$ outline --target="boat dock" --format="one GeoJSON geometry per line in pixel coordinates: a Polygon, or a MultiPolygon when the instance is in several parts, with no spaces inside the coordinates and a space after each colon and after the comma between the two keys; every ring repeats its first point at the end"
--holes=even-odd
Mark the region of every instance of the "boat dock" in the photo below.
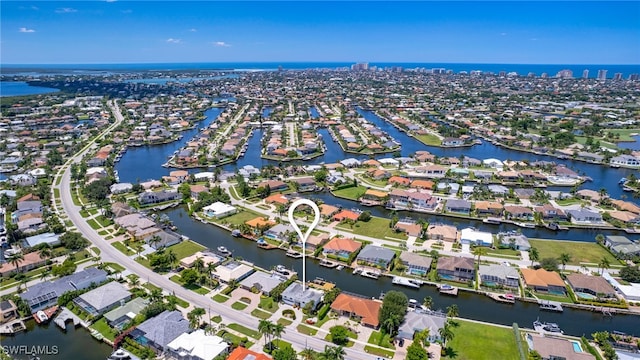
{"type": "Polygon", "coordinates": [[[552,311],[559,312],[563,312],[563,309],[561,303],[547,300],[539,300],[538,303],[540,307],[540,310],[552,311]]]}
{"type": "Polygon", "coordinates": [[[26,326],[22,320],[21,319],[17,319],[0,326],[0,335],[12,335],[21,331],[26,330],[26,326]]]}
{"type": "Polygon", "coordinates": [[[439,293],[447,295],[456,296],[458,295],[458,290],[460,290],[456,287],[444,284],[444,285],[437,285],[439,293]]]}
{"type": "Polygon", "coordinates": [[[420,280],[419,280],[408,278],[398,276],[394,276],[392,280],[392,283],[398,285],[418,289],[419,287],[425,283],[420,280]]]}
{"type": "Polygon", "coordinates": [[[511,294],[500,294],[487,292],[486,295],[495,301],[503,303],[511,304],[515,304],[515,297],[511,294]]]}
{"type": "Polygon", "coordinates": [[[32,315],[35,321],[39,324],[47,321],[51,319],[56,314],[59,309],[60,308],[56,305],[51,307],[44,310],[43,311],[46,316],[47,320],[43,320],[36,314],[38,313],[33,313],[32,315]]]}
{"type": "Polygon", "coordinates": [[[66,330],[66,324],[68,321],[72,321],[74,326],[82,325],[82,320],[76,315],[66,308],[63,308],[62,312],[54,319],[55,324],[59,326],[61,329],[66,330]]]}

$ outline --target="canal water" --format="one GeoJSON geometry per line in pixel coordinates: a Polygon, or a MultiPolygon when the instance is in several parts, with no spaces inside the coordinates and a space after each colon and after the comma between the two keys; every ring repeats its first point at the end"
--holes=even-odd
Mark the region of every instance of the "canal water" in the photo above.
{"type": "Polygon", "coordinates": [[[24,351],[26,346],[28,352],[35,351],[40,352],[36,355],[42,360],[66,359],[73,360],[105,360],[112,352],[112,347],[102,341],[98,341],[91,336],[89,332],[80,327],[75,328],[68,323],[66,331],[63,331],[54,324],[50,323],[42,326],[37,326],[33,320],[27,321],[28,330],[8,337],[0,337],[0,344],[5,351],[10,353],[13,359],[18,360],[29,360],[35,358],[24,351]],[[32,347],[38,347],[37,351],[32,347]]]}
{"type": "MultiPolygon", "coordinates": [[[[565,308],[564,313],[541,312],[537,304],[521,302],[511,305],[498,303],[484,296],[462,291],[455,297],[440,295],[434,286],[423,286],[418,290],[393,285],[390,278],[385,277],[375,280],[351,274],[346,268],[341,273],[337,270],[319,266],[316,260],[307,260],[307,280],[319,277],[332,281],[341,289],[354,293],[377,298],[382,293],[392,290],[404,291],[408,296],[421,302],[427,295],[434,299],[434,309],[444,309],[453,304],[458,304],[460,317],[507,325],[517,322],[521,327],[532,328],[532,322],[538,318],[542,321],[555,322],[569,335],[580,336],[584,334],[588,336],[595,331],[610,331],[614,330],[637,334],[640,317],[628,315],[605,316],[599,313],[565,308]]],[[[257,247],[255,242],[246,239],[232,237],[229,232],[209,224],[205,224],[190,218],[184,208],[180,207],[165,211],[168,216],[178,228],[181,233],[209,248],[214,249],[221,245],[227,247],[234,255],[266,269],[270,269],[280,264],[301,274],[303,260],[288,258],[283,250],[264,250],[257,247]]]]}
{"type": "Polygon", "coordinates": [[[17,81],[0,81],[0,97],[16,96],[33,95],[51,93],[60,91],[59,89],[37,86],[30,86],[27,82],[17,81]]]}

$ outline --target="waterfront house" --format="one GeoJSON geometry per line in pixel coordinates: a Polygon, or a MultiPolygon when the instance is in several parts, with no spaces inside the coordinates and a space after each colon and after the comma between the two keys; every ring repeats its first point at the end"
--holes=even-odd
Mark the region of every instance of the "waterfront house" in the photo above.
{"type": "Polygon", "coordinates": [[[236,261],[231,261],[225,264],[217,266],[211,276],[224,283],[228,283],[234,280],[239,281],[243,280],[255,271],[253,267],[247,265],[236,261]]]}
{"type": "Polygon", "coordinates": [[[279,180],[269,180],[261,182],[260,182],[257,187],[267,187],[272,191],[284,191],[288,189],[288,185],[286,183],[279,180]]]}
{"type": "Polygon", "coordinates": [[[23,259],[19,262],[17,267],[11,262],[0,263],[0,277],[6,277],[14,273],[19,272],[25,272],[36,268],[41,266],[45,264],[46,259],[40,256],[40,251],[35,251],[23,255],[23,259]]]}
{"type": "MultiPolygon", "coordinates": [[[[340,161],[340,165],[341,164],[345,167],[350,168],[359,167],[361,164],[362,163],[358,160],[354,158],[348,158],[340,161]]],[[[359,144],[355,144],[357,145],[357,149],[358,148],[361,146],[359,144]]]]}
{"type": "Polygon", "coordinates": [[[538,292],[545,292],[553,294],[564,295],[566,294],[566,290],[564,282],[557,272],[551,272],[544,269],[525,269],[520,269],[524,282],[524,286],[538,292]]]}
{"type": "Polygon", "coordinates": [[[422,233],[422,225],[420,224],[409,221],[398,221],[394,226],[395,230],[403,232],[407,234],[408,236],[421,237],[422,233]]]}
{"type": "Polygon", "coordinates": [[[488,201],[476,201],[474,204],[477,216],[486,216],[484,215],[492,216],[496,216],[500,217],[504,208],[502,204],[498,202],[488,201]]]}
{"type": "Polygon", "coordinates": [[[496,174],[497,177],[503,181],[510,182],[515,182],[519,180],[520,178],[520,174],[516,171],[498,171],[496,174]]]}
{"type": "Polygon", "coordinates": [[[437,262],[436,269],[438,276],[442,279],[451,281],[464,282],[472,281],[475,277],[475,266],[473,258],[461,257],[440,257],[437,262]]]}
{"type": "Polygon", "coordinates": [[[372,189],[367,189],[360,199],[360,203],[366,206],[382,205],[385,203],[389,196],[388,192],[372,189]]]}
{"type": "Polygon", "coordinates": [[[295,229],[290,225],[286,224],[277,224],[264,232],[264,236],[272,239],[280,241],[284,241],[288,240],[288,234],[295,234],[295,229]]]}
{"type": "Polygon", "coordinates": [[[211,252],[203,252],[199,251],[194,254],[190,256],[184,258],[180,260],[180,265],[185,268],[191,268],[199,258],[202,260],[204,267],[208,267],[210,263],[211,264],[217,264],[223,261],[223,257],[220,256],[211,252]]]}
{"type": "Polygon", "coordinates": [[[17,306],[15,304],[12,300],[2,300],[0,303],[0,324],[4,324],[17,318],[19,314],[17,310],[17,306]]]}
{"type": "Polygon", "coordinates": [[[464,145],[464,140],[463,140],[459,138],[447,137],[442,140],[441,145],[444,146],[451,147],[460,146],[464,145]]]}
{"type": "Polygon", "coordinates": [[[504,287],[513,289],[517,289],[519,286],[519,275],[518,270],[510,266],[493,264],[493,265],[481,265],[479,267],[479,273],[480,281],[483,286],[494,287],[504,287]]]}
{"type": "Polygon", "coordinates": [[[305,243],[305,248],[310,250],[315,251],[317,248],[322,247],[329,241],[329,234],[327,233],[321,233],[317,235],[310,235],[306,242],[305,243]]]}
{"type": "Polygon", "coordinates": [[[256,217],[256,218],[246,221],[245,224],[246,224],[252,229],[255,234],[259,233],[261,229],[265,231],[269,228],[275,225],[275,222],[266,218],[260,217],[256,217]]]}
{"type": "Polygon", "coordinates": [[[409,209],[421,210],[434,211],[438,205],[438,200],[434,197],[429,194],[418,191],[407,191],[406,195],[409,201],[408,206],[409,209]]]}
{"type": "Polygon", "coordinates": [[[567,210],[566,212],[570,218],[572,223],[583,224],[600,224],[603,222],[602,215],[594,211],[583,209],[577,209],[575,210],[567,210]]]}
{"type": "Polygon", "coordinates": [[[450,225],[440,224],[430,224],[427,229],[427,235],[428,239],[435,240],[440,240],[450,242],[456,242],[458,238],[458,231],[456,227],[450,225]]]}
{"type": "Polygon", "coordinates": [[[482,162],[482,164],[486,167],[488,167],[496,169],[500,171],[503,169],[504,165],[505,164],[501,161],[497,159],[493,158],[488,158],[490,159],[484,159],[482,162]]]}
{"type": "Polygon", "coordinates": [[[354,253],[359,251],[362,245],[363,244],[352,239],[346,238],[335,237],[323,246],[323,254],[326,256],[333,256],[339,259],[344,261],[348,260],[350,256],[354,253]]]}
{"type": "Polygon", "coordinates": [[[471,204],[469,201],[460,199],[448,199],[446,202],[445,206],[445,210],[446,212],[450,212],[464,214],[468,215],[470,213],[471,209],[471,204]]]}
{"type": "Polygon", "coordinates": [[[348,220],[357,221],[360,215],[360,214],[350,210],[342,210],[332,216],[334,221],[339,221],[348,220]]]}
{"type": "Polygon", "coordinates": [[[474,228],[465,228],[460,231],[460,244],[469,244],[477,246],[482,246],[489,247],[493,245],[493,235],[488,232],[479,231],[474,228]]]}
{"type": "Polygon", "coordinates": [[[303,290],[303,285],[297,282],[293,282],[282,292],[281,297],[283,302],[288,305],[293,306],[297,306],[303,309],[307,304],[312,303],[312,306],[314,309],[318,307],[321,301],[323,295],[322,291],[307,287],[303,290]]]}
{"type": "Polygon", "coordinates": [[[193,185],[190,185],[190,194],[191,198],[197,200],[200,198],[200,194],[205,193],[209,193],[209,188],[203,185],[197,184],[193,185]]]}
{"type": "Polygon", "coordinates": [[[447,319],[445,313],[427,313],[415,311],[408,311],[398,330],[398,337],[407,340],[413,340],[415,334],[424,330],[428,330],[428,336],[426,340],[430,342],[437,342],[441,340],[440,333],[440,329],[444,328],[447,319]]]}
{"type": "Polygon", "coordinates": [[[268,356],[261,353],[255,352],[247,349],[241,346],[235,348],[227,358],[227,360],[271,360],[271,357],[268,356]]]}
{"type": "Polygon", "coordinates": [[[579,299],[588,300],[593,296],[597,297],[599,299],[617,299],[615,290],[602,276],[594,276],[578,273],[575,273],[567,275],[567,282],[571,287],[574,292],[579,299]],[[583,295],[588,294],[590,295],[583,295]]]}
{"type": "Polygon", "coordinates": [[[148,319],[136,327],[129,335],[141,345],[150,347],[157,353],[162,353],[166,351],[168,344],[182,334],[190,331],[189,321],[184,318],[180,312],[176,310],[172,311],[165,310],[165,311],[152,318],[148,319]]]}
{"type": "Polygon", "coordinates": [[[528,251],[531,247],[528,238],[524,235],[518,232],[514,231],[510,231],[508,232],[501,232],[497,234],[497,238],[499,242],[499,246],[511,248],[515,250],[524,251],[528,251]]]}
{"type": "Polygon", "coordinates": [[[582,199],[589,200],[596,203],[602,200],[603,199],[603,195],[602,195],[597,191],[592,190],[588,189],[581,189],[576,192],[576,197],[582,199]]]}
{"type": "Polygon", "coordinates": [[[136,297],[130,301],[125,304],[118,307],[104,314],[104,318],[111,327],[121,330],[128,324],[149,304],[148,300],[140,297],[136,297]]]}
{"type": "Polygon", "coordinates": [[[208,217],[217,218],[222,218],[236,213],[237,209],[233,206],[218,201],[207,206],[202,209],[203,213],[208,217]]]}
{"type": "Polygon", "coordinates": [[[509,194],[509,188],[506,187],[502,185],[501,185],[492,184],[487,186],[488,191],[492,193],[494,195],[500,197],[504,197],[509,194]]]}
{"type": "Polygon", "coordinates": [[[546,221],[560,221],[568,219],[565,213],[562,209],[557,208],[552,205],[547,203],[541,206],[535,207],[535,211],[541,214],[542,219],[546,221]]]}
{"type": "Polygon", "coordinates": [[[409,186],[411,182],[411,180],[410,179],[398,176],[392,176],[388,179],[388,183],[392,185],[407,186],[409,186]]]}
{"type": "Polygon", "coordinates": [[[395,252],[392,250],[384,247],[368,244],[360,251],[356,259],[359,265],[360,264],[379,267],[384,269],[388,268],[389,265],[395,256],[395,252]]]}
{"type": "Polygon", "coordinates": [[[375,329],[379,328],[379,313],[382,305],[381,301],[361,297],[348,294],[343,292],[338,295],[331,305],[331,309],[342,316],[359,321],[361,325],[375,329]]]}
{"type": "Polygon", "coordinates": [[[290,201],[288,197],[280,193],[276,193],[269,196],[264,199],[265,204],[288,205],[290,201]]]}
{"type": "Polygon", "coordinates": [[[97,285],[103,283],[107,278],[107,273],[103,270],[93,267],[89,267],[85,269],[70,275],[57,279],[49,281],[45,281],[31,286],[24,292],[18,295],[28,304],[32,312],[35,312],[56,304],[58,297],[64,293],[69,291],[86,289],[92,285],[97,285]]]}
{"type": "Polygon", "coordinates": [[[534,214],[532,210],[528,208],[523,206],[513,205],[504,205],[504,211],[506,219],[519,220],[532,221],[534,217],[533,216],[534,214]]]}
{"type": "Polygon", "coordinates": [[[611,204],[616,208],[619,210],[623,211],[627,211],[636,214],[640,214],[640,206],[639,206],[634,203],[626,201],[620,200],[611,200],[611,204]]]}
{"type": "Polygon", "coordinates": [[[277,273],[267,273],[260,271],[256,271],[240,282],[240,287],[247,290],[251,291],[255,290],[265,296],[270,296],[271,291],[286,280],[286,277],[277,273]]]}
{"type": "Polygon", "coordinates": [[[124,285],[114,281],[101,286],[81,295],[73,300],[76,305],[86,312],[94,316],[100,315],[118,306],[122,305],[131,298],[131,294],[124,285]]]}
{"type": "Polygon", "coordinates": [[[314,179],[310,177],[305,177],[307,178],[302,178],[292,179],[293,182],[297,184],[297,191],[300,192],[316,191],[317,189],[317,185],[314,179]]]}
{"type": "Polygon", "coordinates": [[[640,244],[632,242],[631,240],[624,236],[607,235],[604,241],[604,245],[612,251],[617,257],[622,258],[627,258],[636,255],[640,255],[640,244]]]}
{"type": "Polygon", "coordinates": [[[142,239],[148,236],[152,236],[160,232],[162,230],[157,227],[155,222],[146,217],[139,213],[134,213],[114,219],[115,224],[120,227],[125,229],[130,236],[135,240],[142,239]]]}
{"type": "Polygon", "coordinates": [[[9,177],[9,182],[13,185],[24,187],[31,186],[35,185],[37,183],[37,179],[33,176],[28,174],[20,174],[16,175],[13,175],[9,177]]]}
{"type": "Polygon", "coordinates": [[[322,204],[319,206],[321,213],[321,217],[325,219],[329,219],[330,218],[340,210],[339,208],[331,205],[326,204],[322,204]]]}
{"type": "Polygon", "coordinates": [[[526,338],[529,349],[534,350],[540,354],[542,360],[557,360],[561,359],[568,360],[596,360],[596,357],[585,351],[584,352],[580,346],[580,351],[576,351],[575,340],[571,340],[555,337],[549,337],[536,334],[527,333],[526,338]]]}
{"type": "Polygon", "coordinates": [[[610,165],[616,166],[633,167],[639,167],[640,165],[640,158],[635,157],[635,156],[623,154],[623,155],[616,156],[611,158],[610,161],[610,165]]]}
{"type": "Polygon", "coordinates": [[[183,333],[166,345],[166,353],[169,358],[179,360],[210,360],[226,354],[230,345],[222,338],[214,335],[209,335],[204,329],[198,329],[190,333],[183,333]]]}
{"type": "Polygon", "coordinates": [[[412,275],[426,276],[430,270],[432,262],[432,258],[415,253],[407,251],[402,251],[400,255],[400,260],[402,264],[406,267],[406,273],[412,275]]]}
{"type": "Polygon", "coordinates": [[[138,201],[141,206],[160,203],[182,199],[182,195],[176,191],[160,190],[162,191],[146,191],[142,193],[138,196],[138,201]]]}
{"type": "Polygon", "coordinates": [[[126,193],[132,191],[133,187],[133,184],[129,183],[117,183],[110,186],[110,190],[111,194],[119,194],[126,193]]]}

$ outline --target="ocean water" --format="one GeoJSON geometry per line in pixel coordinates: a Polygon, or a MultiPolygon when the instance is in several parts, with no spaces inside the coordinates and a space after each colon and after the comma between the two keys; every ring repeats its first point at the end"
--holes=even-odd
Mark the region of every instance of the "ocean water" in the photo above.
{"type": "Polygon", "coordinates": [[[0,97],[30,95],[50,93],[59,91],[59,89],[35,86],[31,86],[24,82],[4,81],[0,81],[0,97]]]}
{"type": "MultiPolygon", "coordinates": [[[[207,70],[270,71],[280,68],[287,70],[318,69],[332,69],[349,67],[355,62],[219,62],[215,63],[164,63],[100,64],[38,64],[34,65],[4,64],[1,68],[3,74],[20,73],[29,74],[62,73],[105,72],[188,70],[207,70]]],[[[379,68],[400,67],[406,69],[423,68],[427,69],[440,68],[451,70],[455,73],[477,70],[496,73],[503,71],[507,72],[515,72],[520,75],[526,75],[531,72],[538,76],[545,72],[550,76],[555,76],[558,71],[566,69],[573,71],[574,78],[581,77],[584,69],[589,70],[589,78],[595,78],[599,70],[607,70],[607,78],[612,78],[617,73],[622,73],[623,78],[627,78],[629,74],[640,73],[640,64],[632,65],[590,64],[507,64],[471,63],[422,63],[412,62],[402,63],[370,62],[368,66],[375,66],[379,68]]]]}

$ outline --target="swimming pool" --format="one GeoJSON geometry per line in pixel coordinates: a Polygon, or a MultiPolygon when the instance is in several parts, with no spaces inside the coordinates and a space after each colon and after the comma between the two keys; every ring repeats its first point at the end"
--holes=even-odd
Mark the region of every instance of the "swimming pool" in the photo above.
{"type": "Polygon", "coordinates": [[[577,341],[571,341],[573,348],[574,352],[579,353],[583,352],[582,347],[581,349],[581,344],[577,341]]]}
{"type": "Polygon", "coordinates": [[[575,292],[576,296],[579,298],[589,300],[593,300],[597,299],[597,297],[591,294],[583,292],[575,292]]]}

